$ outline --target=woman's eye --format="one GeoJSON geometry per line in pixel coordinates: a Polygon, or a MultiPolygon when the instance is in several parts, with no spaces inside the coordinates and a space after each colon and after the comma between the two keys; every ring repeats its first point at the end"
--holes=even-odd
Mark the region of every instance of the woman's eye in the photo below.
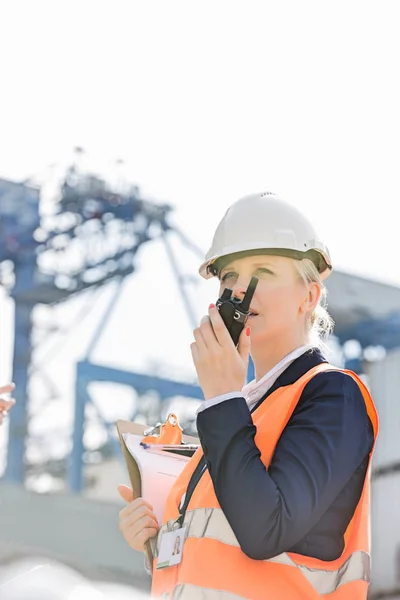
{"type": "MultiPolygon", "coordinates": [[[[229,280],[235,279],[239,278],[236,272],[227,272],[222,276],[220,280],[221,282],[225,282],[229,280]]],[[[273,275],[273,273],[270,269],[266,268],[257,268],[256,272],[255,270],[255,275],[273,275]]]]}
{"type": "Polygon", "coordinates": [[[237,277],[236,273],[232,272],[226,272],[221,278],[221,282],[225,282],[229,279],[233,277],[237,277]]]}
{"type": "Polygon", "coordinates": [[[273,273],[270,269],[266,268],[258,268],[256,272],[257,273],[273,275],[273,273]]]}

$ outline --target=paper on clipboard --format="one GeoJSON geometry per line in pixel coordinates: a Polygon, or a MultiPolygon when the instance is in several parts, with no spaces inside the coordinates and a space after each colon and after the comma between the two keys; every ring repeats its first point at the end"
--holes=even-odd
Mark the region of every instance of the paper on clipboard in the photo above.
{"type": "Polygon", "coordinates": [[[125,443],[130,453],[137,464],[139,470],[141,481],[141,496],[152,505],[154,513],[160,526],[161,526],[166,502],[170,491],[176,479],[190,459],[189,457],[160,451],[153,452],[151,449],[146,449],[140,445],[143,436],[130,433],[123,434],[125,443]]]}
{"type": "MultiPolygon", "coordinates": [[[[166,501],[170,491],[176,479],[190,459],[189,457],[174,453],[158,451],[154,452],[139,445],[148,426],[127,421],[119,420],[116,425],[128,472],[133,491],[135,497],[142,497],[152,505],[159,524],[161,525],[166,501]]],[[[183,435],[183,441],[190,444],[200,444],[197,438],[183,435]]],[[[151,566],[154,549],[148,545],[146,555],[151,566]]]]}

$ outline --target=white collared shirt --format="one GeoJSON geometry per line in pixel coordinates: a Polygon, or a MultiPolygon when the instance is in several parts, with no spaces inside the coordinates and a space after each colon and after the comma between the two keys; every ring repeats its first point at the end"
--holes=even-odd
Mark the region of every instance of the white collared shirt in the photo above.
{"type": "Polygon", "coordinates": [[[254,380],[246,384],[241,391],[230,392],[205,401],[201,404],[197,410],[197,414],[204,410],[222,402],[235,398],[243,396],[248,405],[250,411],[257,403],[268,391],[273,385],[278,378],[286,369],[291,363],[314,346],[310,344],[299,347],[283,358],[280,362],[267,372],[258,382],[254,380]]]}

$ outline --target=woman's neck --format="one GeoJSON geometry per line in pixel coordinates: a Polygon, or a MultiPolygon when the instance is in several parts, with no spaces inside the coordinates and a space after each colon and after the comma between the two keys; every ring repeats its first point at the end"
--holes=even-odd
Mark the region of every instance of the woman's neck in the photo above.
{"type": "Polygon", "coordinates": [[[307,341],[303,339],[293,340],[288,343],[278,343],[274,344],[269,347],[266,347],[265,343],[260,345],[252,344],[251,350],[251,354],[255,369],[255,379],[258,381],[288,355],[300,347],[307,344],[307,341]]]}

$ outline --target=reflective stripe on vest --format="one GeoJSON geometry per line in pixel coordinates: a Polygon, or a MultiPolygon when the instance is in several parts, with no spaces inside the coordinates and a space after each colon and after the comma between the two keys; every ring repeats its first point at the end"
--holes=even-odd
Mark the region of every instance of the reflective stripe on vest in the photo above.
{"type": "MultiPolygon", "coordinates": [[[[283,553],[275,557],[265,560],[269,562],[282,564],[299,569],[309,582],[320,595],[332,593],[341,585],[359,580],[370,582],[370,557],[368,553],[361,551],[355,551],[338,569],[332,570],[311,568],[298,562],[294,562],[288,553],[283,553]]],[[[240,547],[238,541],[221,508],[199,508],[187,512],[184,522],[187,526],[186,537],[198,538],[209,538],[231,546],[240,547]]],[[[159,544],[163,533],[173,529],[175,521],[171,520],[161,527],[155,556],[158,556],[159,544]]],[[[239,598],[231,595],[225,596],[214,596],[218,598],[239,598]]],[[[215,597],[209,596],[207,591],[207,599],[215,597]]]]}
{"type": "MultiPolygon", "coordinates": [[[[180,584],[175,589],[173,593],[172,600],[250,600],[227,591],[210,589],[211,588],[203,588],[190,584],[180,584]]],[[[166,594],[165,598],[168,599],[170,596],[166,594]]]]}

